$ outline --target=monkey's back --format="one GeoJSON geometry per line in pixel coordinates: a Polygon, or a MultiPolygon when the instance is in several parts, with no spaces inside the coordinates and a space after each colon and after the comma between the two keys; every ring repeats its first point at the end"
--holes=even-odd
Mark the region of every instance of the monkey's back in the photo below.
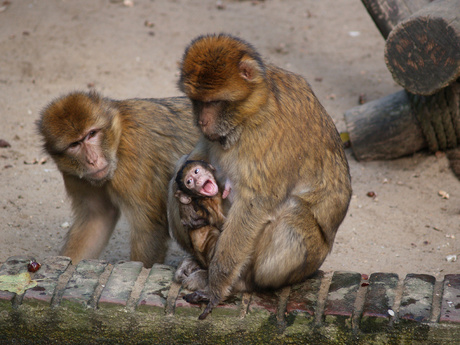
{"type": "Polygon", "coordinates": [[[266,65],[266,78],[269,95],[265,109],[247,121],[258,124],[252,130],[243,131],[241,139],[235,148],[225,152],[219,157],[223,169],[232,173],[231,180],[239,185],[239,192],[258,190],[258,196],[276,205],[290,195],[297,195],[310,205],[317,221],[325,230],[328,242],[332,244],[336,231],[345,216],[351,195],[351,184],[348,164],[340,137],[332,120],[313,92],[307,81],[301,76],[284,70],[273,65],[266,65]],[[236,168],[232,163],[238,155],[241,164],[236,168]]]}
{"type": "Polygon", "coordinates": [[[134,207],[138,203],[150,204],[151,212],[157,215],[160,210],[164,215],[167,190],[167,185],[173,173],[175,164],[181,156],[190,152],[196,143],[199,136],[198,131],[194,125],[190,101],[185,96],[161,99],[133,99],[114,102],[120,111],[120,115],[124,130],[119,143],[118,158],[119,163],[114,176],[110,184],[114,192],[125,198],[126,204],[134,207]],[[136,200],[130,198],[122,192],[127,189],[135,190],[136,200]],[[138,176],[149,176],[139,180],[138,176]],[[129,186],[125,185],[128,180],[129,186]]]}

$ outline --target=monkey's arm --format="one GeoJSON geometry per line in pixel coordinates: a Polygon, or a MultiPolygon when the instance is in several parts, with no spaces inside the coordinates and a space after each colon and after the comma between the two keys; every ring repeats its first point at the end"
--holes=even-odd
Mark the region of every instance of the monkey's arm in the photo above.
{"type": "Polygon", "coordinates": [[[216,244],[215,253],[209,267],[210,308],[214,307],[229,294],[234,283],[238,278],[242,269],[250,260],[258,236],[264,228],[269,220],[267,208],[269,210],[268,201],[261,198],[237,197],[229,212],[221,234],[216,244]]]}
{"type": "Polygon", "coordinates": [[[232,186],[230,181],[227,177],[226,183],[225,181],[224,191],[222,193],[222,199],[226,199],[229,195],[231,191],[232,186]]]}
{"type": "Polygon", "coordinates": [[[194,301],[198,297],[200,302],[208,301],[208,303],[202,314],[198,317],[201,320],[205,319],[217,305],[229,295],[233,285],[237,280],[244,265],[248,263],[251,258],[252,250],[255,246],[256,236],[266,223],[265,218],[261,212],[260,202],[254,200],[247,202],[241,200],[233,205],[227,217],[227,220],[214,248],[214,254],[209,265],[208,272],[208,289],[201,291],[196,291],[189,296],[190,301],[194,301]]]}
{"type": "Polygon", "coordinates": [[[85,259],[98,258],[108,241],[120,216],[120,212],[118,208],[112,204],[105,188],[92,186],[85,181],[73,176],[64,175],[64,180],[66,189],[71,199],[74,219],[74,222],[66,236],[66,241],[61,251],[61,255],[68,256],[72,259],[73,264],[77,264],[80,260],[85,259]]]}
{"type": "MultiPolygon", "coordinates": [[[[179,212],[181,220],[182,225],[188,229],[191,230],[197,229],[210,224],[204,213],[204,211],[199,208],[197,212],[194,208],[194,205],[190,204],[186,205],[180,204],[179,207],[180,208],[179,212]]],[[[196,202],[195,200],[191,203],[196,202]]]]}

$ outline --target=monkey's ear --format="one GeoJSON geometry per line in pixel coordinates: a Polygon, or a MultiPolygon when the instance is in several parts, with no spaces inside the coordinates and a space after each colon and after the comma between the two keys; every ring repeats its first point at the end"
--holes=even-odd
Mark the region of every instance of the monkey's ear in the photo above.
{"type": "Polygon", "coordinates": [[[179,198],[179,199],[182,204],[190,204],[192,200],[191,197],[184,194],[179,198]]]}
{"type": "Polygon", "coordinates": [[[210,170],[215,171],[216,171],[215,167],[212,165],[208,163],[208,165],[210,169],[210,170]]]}
{"type": "Polygon", "coordinates": [[[249,82],[257,82],[260,76],[261,77],[263,73],[263,71],[261,67],[257,61],[251,58],[247,57],[243,57],[239,64],[239,68],[240,74],[241,77],[249,82]]]}
{"type": "Polygon", "coordinates": [[[179,201],[183,204],[187,204],[191,203],[192,200],[191,197],[187,195],[183,192],[179,190],[178,189],[175,193],[175,197],[179,199],[179,201]]]}

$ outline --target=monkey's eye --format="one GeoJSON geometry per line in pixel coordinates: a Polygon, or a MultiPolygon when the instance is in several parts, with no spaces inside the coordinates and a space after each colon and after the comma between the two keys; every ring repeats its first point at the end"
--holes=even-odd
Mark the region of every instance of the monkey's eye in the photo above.
{"type": "Polygon", "coordinates": [[[188,179],[186,182],[187,185],[190,185],[192,183],[192,179],[188,179]]]}
{"type": "Polygon", "coordinates": [[[198,174],[200,169],[198,168],[193,172],[196,174],[198,174]]]}
{"type": "Polygon", "coordinates": [[[75,148],[81,143],[79,141],[71,143],[68,147],[71,148],[75,148]]]}
{"type": "Polygon", "coordinates": [[[92,130],[88,133],[87,138],[89,139],[93,137],[97,134],[97,130],[92,130]]]}

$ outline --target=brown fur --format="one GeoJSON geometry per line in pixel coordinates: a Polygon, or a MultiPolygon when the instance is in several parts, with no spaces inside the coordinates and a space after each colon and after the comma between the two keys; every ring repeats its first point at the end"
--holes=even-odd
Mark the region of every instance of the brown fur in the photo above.
{"type": "MultiPolygon", "coordinates": [[[[351,194],[351,186],[348,165],[341,141],[333,122],[315,96],[305,79],[275,66],[264,63],[252,46],[242,40],[226,35],[198,37],[187,49],[183,58],[179,86],[193,102],[196,121],[204,135],[188,158],[207,160],[222,174],[221,180],[231,180],[233,198],[209,268],[209,303],[201,318],[232,291],[265,288],[277,288],[302,281],[318,269],[330,251],[338,228],[346,214],[351,194]]],[[[170,203],[170,231],[179,239],[187,236],[183,229],[173,217],[178,204],[170,203]]]]}
{"type": "Polygon", "coordinates": [[[147,268],[157,262],[163,262],[167,248],[168,237],[166,213],[166,202],[167,184],[172,176],[175,162],[184,154],[190,152],[198,137],[198,131],[194,128],[189,100],[181,97],[166,99],[134,99],[118,101],[102,97],[96,93],[73,92],[55,100],[44,109],[37,124],[44,141],[44,147],[54,160],[62,173],[66,189],[71,199],[75,221],[69,231],[61,254],[71,257],[74,264],[85,258],[97,258],[107,243],[118,220],[121,210],[125,213],[131,226],[131,260],[142,261],[147,268]],[[107,175],[101,179],[94,179],[91,174],[106,163],[110,166],[107,175]],[[91,128],[98,129],[95,142],[91,144],[88,133],[91,128]],[[75,151],[74,145],[84,149],[75,151]],[[94,157],[95,163],[89,160],[89,156],[94,157]]]}

